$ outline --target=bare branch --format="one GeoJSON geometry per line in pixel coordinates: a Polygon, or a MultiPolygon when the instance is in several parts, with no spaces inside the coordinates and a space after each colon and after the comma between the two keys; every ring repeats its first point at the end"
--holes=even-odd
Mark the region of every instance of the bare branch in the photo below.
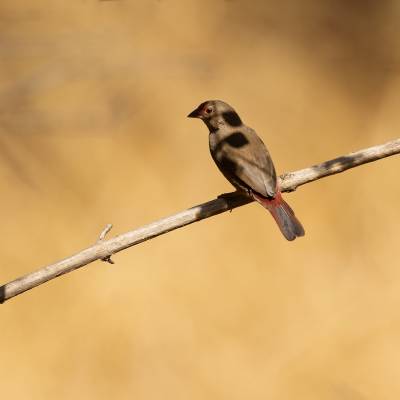
{"type": "MultiPolygon", "coordinates": [[[[0,299],[1,303],[59,276],[98,260],[111,261],[112,255],[125,249],[176,229],[201,220],[250,203],[252,199],[239,195],[226,196],[204,203],[134,230],[105,241],[105,237],[113,225],[108,225],[102,232],[96,244],[70,257],[45,267],[8,283],[0,287],[0,299]]],[[[300,170],[284,174],[280,178],[281,191],[288,192],[293,191],[300,186],[331,175],[339,173],[354,167],[400,153],[400,138],[387,143],[362,150],[300,170]]]]}

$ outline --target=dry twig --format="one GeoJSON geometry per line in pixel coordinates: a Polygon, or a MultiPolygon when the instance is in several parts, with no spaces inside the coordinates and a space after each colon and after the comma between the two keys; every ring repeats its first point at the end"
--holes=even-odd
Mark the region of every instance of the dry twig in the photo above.
{"type": "MultiPolygon", "coordinates": [[[[97,260],[101,260],[113,263],[111,259],[112,255],[125,249],[173,230],[252,202],[249,198],[238,195],[227,198],[219,198],[196,206],[168,217],[110,239],[105,240],[105,236],[111,229],[113,225],[107,225],[100,235],[99,240],[92,246],[70,257],[40,269],[8,283],[0,287],[0,302],[2,303],[24,292],[59,276],[74,270],[97,260]]],[[[283,174],[280,178],[280,185],[283,192],[295,191],[297,187],[328,176],[339,173],[354,167],[400,153],[400,138],[387,143],[362,150],[294,172],[283,174]]]]}

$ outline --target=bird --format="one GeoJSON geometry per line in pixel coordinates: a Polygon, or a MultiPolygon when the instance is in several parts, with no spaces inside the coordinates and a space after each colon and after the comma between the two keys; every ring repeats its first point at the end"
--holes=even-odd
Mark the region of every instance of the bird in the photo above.
{"type": "Polygon", "coordinates": [[[186,117],[201,119],[209,129],[209,146],[211,155],[218,168],[229,182],[236,188],[236,192],[246,195],[260,204],[271,213],[283,235],[288,241],[292,241],[298,237],[304,236],[305,230],[292,209],[282,197],[274,165],[270,154],[262,140],[253,129],[244,124],[234,108],[222,100],[209,100],[202,103],[186,117]]]}

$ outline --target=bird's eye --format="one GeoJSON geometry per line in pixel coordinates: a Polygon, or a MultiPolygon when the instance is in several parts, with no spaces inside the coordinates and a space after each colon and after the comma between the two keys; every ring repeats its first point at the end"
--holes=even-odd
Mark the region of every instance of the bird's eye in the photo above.
{"type": "Polygon", "coordinates": [[[205,110],[207,114],[211,114],[212,110],[213,112],[212,107],[207,107],[209,108],[205,108],[207,109],[205,110]]]}

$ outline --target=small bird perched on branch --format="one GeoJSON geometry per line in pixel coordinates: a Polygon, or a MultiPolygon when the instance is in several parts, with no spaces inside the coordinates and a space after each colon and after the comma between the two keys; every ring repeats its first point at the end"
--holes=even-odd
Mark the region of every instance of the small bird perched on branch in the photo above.
{"type": "Polygon", "coordinates": [[[285,238],[291,242],[297,237],[304,236],[305,231],[292,209],[283,199],[278,184],[275,168],[270,155],[262,140],[254,130],[244,124],[234,109],[226,103],[220,100],[209,100],[199,105],[188,117],[202,119],[209,129],[209,144],[212,157],[222,173],[240,193],[245,193],[270,211],[285,238]]]}

